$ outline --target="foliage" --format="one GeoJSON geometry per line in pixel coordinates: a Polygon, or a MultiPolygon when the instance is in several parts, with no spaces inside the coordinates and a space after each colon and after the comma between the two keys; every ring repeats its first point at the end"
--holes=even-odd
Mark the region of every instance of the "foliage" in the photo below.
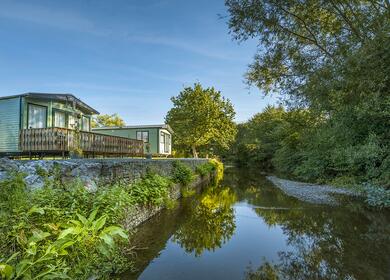
{"type": "Polygon", "coordinates": [[[173,239],[176,242],[188,252],[193,252],[196,256],[200,256],[204,250],[214,250],[221,247],[223,243],[229,240],[233,234],[235,229],[234,216],[233,208],[231,207],[237,198],[229,189],[212,188],[203,194],[198,205],[191,205],[191,214],[174,234],[173,239]]]}
{"type": "Polygon", "coordinates": [[[205,155],[212,153],[212,149],[227,149],[234,139],[236,131],[236,127],[233,121],[235,114],[234,109],[229,99],[222,97],[220,92],[212,88],[204,88],[198,83],[191,87],[187,87],[176,97],[172,97],[173,107],[168,113],[166,117],[166,121],[172,128],[175,132],[175,149],[182,153],[186,153],[191,150],[194,157],[198,157],[199,148],[205,155]]]}
{"type": "Polygon", "coordinates": [[[132,263],[126,259],[126,246],[127,234],[125,230],[117,225],[122,223],[127,210],[138,204],[149,205],[164,205],[168,208],[174,208],[177,204],[169,198],[169,190],[172,184],[169,178],[150,173],[131,185],[119,182],[111,186],[102,186],[94,193],[89,192],[80,181],[63,183],[57,178],[55,170],[47,172],[43,170],[37,171],[47,179],[44,188],[32,191],[28,190],[23,179],[25,174],[14,174],[8,179],[0,183],[0,202],[1,206],[0,211],[0,270],[1,277],[5,279],[86,279],[97,276],[102,279],[109,278],[112,273],[117,273],[129,268],[132,263]]]}
{"type": "Polygon", "coordinates": [[[214,178],[214,185],[216,185],[221,181],[222,181],[224,174],[224,166],[222,162],[215,158],[214,159],[210,159],[209,161],[213,166],[214,164],[214,173],[215,171],[214,178]]]}
{"type": "Polygon", "coordinates": [[[91,124],[91,125],[93,128],[100,127],[122,127],[126,125],[123,119],[117,114],[107,115],[109,114],[103,114],[105,115],[100,115],[93,117],[91,124]]]}
{"type": "Polygon", "coordinates": [[[248,267],[246,272],[245,275],[245,279],[248,280],[277,280],[281,279],[279,277],[278,268],[274,265],[273,264],[266,261],[262,264],[255,270],[251,267],[248,267]]]}
{"type": "Polygon", "coordinates": [[[135,198],[130,194],[129,189],[131,187],[124,183],[117,183],[111,186],[102,186],[98,188],[96,195],[93,202],[93,208],[99,209],[99,213],[106,216],[107,220],[110,224],[121,224],[124,220],[128,210],[135,204],[135,198]]]}
{"type": "MultiPolygon", "coordinates": [[[[112,223],[115,219],[112,212],[94,207],[95,196],[100,197],[100,195],[87,192],[81,184],[75,183],[61,185],[51,183],[39,190],[27,191],[22,174],[15,174],[9,179],[1,183],[2,193],[7,189],[7,197],[0,197],[1,206],[0,215],[0,237],[2,241],[0,245],[0,272],[3,278],[21,279],[84,279],[96,275],[102,278],[108,277],[111,273],[120,271],[129,266],[130,262],[124,262],[124,256],[117,244],[126,237],[124,230],[112,223]]],[[[111,197],[111,205],[106,208],[112,208],[120,198],[111,197]]],[[[100,198],[96,201],[104,200],[100,198]]]]}
{"type": "Polygon", "coordinates": [[[247,160],[251,164],[283,173],[291,174],[302,180],[340,183],[344,182],[351,185],[367,182],[388,188],[390,183],[390,136],[389,132],[390,122],[390,52],[388,52],[390,23],[389,4],[385,1],[329,1],[319,0],[291,1],[225,0],[230,14],[229,27],[234,37],[239,40],[245,40],[251,37],[258,38],[262,46],[256,56],[246,75],[248,83],[259,87],[267,93],[277,92],[282,96],[289,109],[286,114],[283,110],[267,109],[244,124],[240,125],[235,148],[239,163],[247,160]]]}
{"type": "Polygon", "coordinates": [[[169,197],[169,190],[172,184],[169,179],[153,173],[148,173],[145,177],[131,185],[131,187],[129,190],[131,196],[132,196],[134,203],[141,204],[163,205],[169,197]]]}
{"type": "Polygon", "coordinates": [[[267,170],[276,169],[281,172],[288,173],[292,172],[295,165],[299,163],[299,157],[296,153],[302,142],[302,139],[310,128],[314,126],[316,122],[315,118],[306,110],[295,110],[287,111],[280,107],[272,107],[268,106],[262,113],[257,114],[246,123],[240,125],[238,135],[235,143],[233,147],[233,152],[236,156],[237,163],[241,165],[255,165],[267,170]]]}
{"type": "Polygon", "coordinates": [[[182,186],[186,186],[193,181],[194,177],[194,174],[191,168],[179,161],[174,161],[172,164],[172,171],[171,175],[173,182],[181,184],[182,186]]]}
{"type": "Polygon", "coordinates": [[[202,177],[204,177],[210,175],[214,170],[215,172],[215,165],[210,162],[208,162],[197,166],[195,171],[202,177]]]}
{"type": "MultiPolygon", "coordinates": [[[[317,74],[321,73],[324,79],[329,79],[329,75],[333,74],[331,69],[344,61],[346,56],[367,44],[378,35],[387,34],[389,27],[389,5],[383,1],[366,1],[358,0],[346,3],[342,2],[322,0],[311,0],[297,1],[287,0],[283,1],[261,0],[225,0],[230,15],[229,26],[234,38],[238,40],[245,40],[249,38],[258,38],[261,46],[247,74],[248,82],[255,84],[267,92],[275,91],[302,97],[302,85],[306,85],[317,74]]],[[[319,91],[310,93],[320,95],[330,93],[319,91]]]]}
{"type": "Polygon", "coordinates": [[[365,199],[367,204],[373,207],[382,208],[390,208],[390,191],[378,186],[374,186],[371,184],[366,183],[368,184],[364,184],[363,188],[363,192],[366,198],[365,199]]]}
{"type": "Polygon", "coordinates": [[[209,161],[208,162],[198,166],[197,165],[196,172],[202,177],[212,174],[213,184],[216,185],[223,179],[224,171],[224,166],[222,162],[221,162],[217,159],[209,159],[209,161]]]}
{"type": "Polygon", "coordinates": [[[69,154],[71,158],[81,158],[83,155],[83,151],[81,147],[81,138],[80,127],[77,125],[76,125],[73,131],[72,138],[72,143],[69,147],[69,154]]]}
{"type": "Polygon", "coordinates": [[[185,198],[190,197],[196,194],[196,190],[185,187],[181,188],[181,196],[185,198]]]}
{"type": "Polygon", "coordinates": [[[10,178],[0,181],[0,214],[4,214],[4,212],[10,212],[14,209],[22,208],[23,210],[27,203],[28,198],[27,193],[26,185],[24,181],[24,174],[20,173],[14,173],[10,174],[10,178]]]}

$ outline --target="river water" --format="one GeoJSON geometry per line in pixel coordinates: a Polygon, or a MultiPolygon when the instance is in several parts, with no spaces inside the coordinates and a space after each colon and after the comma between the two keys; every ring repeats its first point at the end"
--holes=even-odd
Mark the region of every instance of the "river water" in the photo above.
{"type": "Polygon", "coordinates": [[[321,206],[301,202],[285,195],[262,176],[252,171],[230,168],[225,171],[225,178],[218,187],[206,187],[198,194],[181,200],[178,206],[172,210],[165,210],[138,228],[132,241],[136,248],[134,257],[135,263],[134,270],[123,274],[121,279],[295,279],[390,279],[390,212],[368,211],[360,203],[346,200],[338,207],[321,206]]]}

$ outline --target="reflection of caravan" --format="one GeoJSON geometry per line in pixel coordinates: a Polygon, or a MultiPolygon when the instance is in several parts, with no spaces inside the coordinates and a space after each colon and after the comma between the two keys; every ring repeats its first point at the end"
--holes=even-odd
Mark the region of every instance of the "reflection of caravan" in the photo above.
{"type": "Polygon", "coordinates": [[[93,128],[92,131],[102,134],[125,137],[132,139],[142,140],[146,143],[150,143],[150,151],[153,155],[162,156],[167,156],[171,155],[172,149],[172,139],[173,131],[169,125],[164,124],[160,125],[138,125],[134,126],[114,127],[109,127],[93,128]]]}

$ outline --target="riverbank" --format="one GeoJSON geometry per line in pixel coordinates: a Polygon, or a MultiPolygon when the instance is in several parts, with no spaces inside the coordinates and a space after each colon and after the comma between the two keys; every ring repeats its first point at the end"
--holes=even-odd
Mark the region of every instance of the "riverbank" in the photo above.
{"type": "Polygon", "coordinates": [[[132,245],[135,246],[133,269],[120,275],[120,279],[127,280],[169,279],[204,280],[235,279],[263,279],[265,275],[280,275],[279,279],[316,279],[320,277],[328,279],[388,279],[390,269],[388,265],[390,257],[389,227],[390,217],[386,212],[363,207],[360,201],[351,200],[348,205],[337,207],[304,203],[287,195],[256,171],[246,169],[226,168],[223,180],[217,188],[205,187],[202,192],[181,200],[176,208],[168,211],[162,211],[138,227],[132,238],[132,245]]]}
{"type": "Polygon", "coordinates": [[[335,196],[339,195],[346,196],[352,196],[356,197],[361,196],[358,192],[351,190],[341,188],[337,188],[332,186],[326,185],[320,185],[300,182],[283,179],[279,178],[275,176],[267,176],[266,178],[270,181],[277,187],[282,190],[285,194],[289,196],[294,197],[302,201],[318,204],[333,205],[339,205],[338,201],[335,196]]]}
{"type": "Polygon", "coordinates": [[[0,270],[0,279],[25,278],[38,278],[43,275],[48,278],[89,279],[98,275],[100,279],[110,279],[111,274],[116,274],[131,267],[132,263],[128,258],[133,246],[128,242],[132,229],[151,217],[164,208],[174,208],[179,197],[201,184],[217,177],[220,163],[214,160],[148,160],[118,159],[69,161],[13,161],[1,159],[0,168],[4,180],[0,180],[0,270]]]}

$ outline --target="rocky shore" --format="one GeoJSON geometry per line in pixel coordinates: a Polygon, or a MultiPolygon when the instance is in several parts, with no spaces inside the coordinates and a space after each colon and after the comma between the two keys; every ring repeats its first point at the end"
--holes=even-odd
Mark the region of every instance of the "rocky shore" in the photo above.
{"type": "Polygon", "coordinates": [[[352,190],[340,188],[335,187],[327,185],[321,185],[306,183],[298,182],[289,180],[281,179],[275,176],[267,176],[266,178],[270,181],[277,187],[282,190],[286,194],[296,198],[303,201],[311,203],[329,205],[338,205],[337,196],[359,196],[359,193],[352,190]]]}

